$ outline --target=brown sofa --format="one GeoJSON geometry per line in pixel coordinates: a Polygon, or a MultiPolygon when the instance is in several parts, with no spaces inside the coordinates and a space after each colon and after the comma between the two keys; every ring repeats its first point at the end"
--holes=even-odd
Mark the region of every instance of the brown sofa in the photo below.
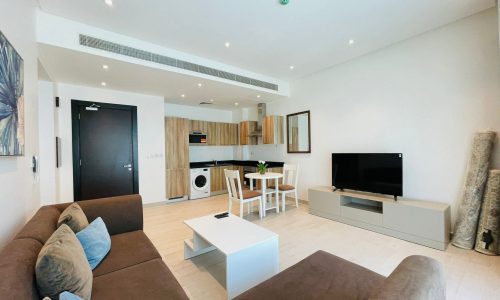
{"type": "MultiPolygon", "coordinates": [[[[143,215],[142,200],[140,195],[123,196],[83,201],[78,202],[91,223],[96,217],[102,217],[111,236],[111,251],[98,267],[94,269],[93,274],[92,299],[188,299],[183,289],[163,261],[160,255],[143,231],[143,215]]],[[[35,264],[39,251],[47,240],[56,229],[58,219],[60,214],[70,203],[44,206],[28,222],[11,242],[0,252],[0,299],[41,299],[36,287],[35,274],[35,264]]]]}
{"type": "Polygon", "coordinates": [[[285,299],[289,300],[298,299],[312,299],[347,300],[351,299],[392,300],[402,299],[409,300],[445,300],[445,282],[441,265],[433,259],[422,256],[411,256],[404,259],[394,271],[387,278],[370,270],[323,251],[318,251],[298,263],[235,298],[239,300],[250,299],[285,299]]]}

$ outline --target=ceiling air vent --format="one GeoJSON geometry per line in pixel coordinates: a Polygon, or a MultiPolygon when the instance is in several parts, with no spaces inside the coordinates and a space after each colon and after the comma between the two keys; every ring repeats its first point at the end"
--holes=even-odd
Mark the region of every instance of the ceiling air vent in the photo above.
{"type": "Polygon", "coordinates": [[[210,105],[214,103],[206,102],[200,102],[199,105],[210,105]]]}
{"type": "Polygon", "coordinates": [[[135,58],[160,64],[178,68],[212,76],[246,84],[271,90],[278,91],[278,85],[271,83],[247,77],[216,69],[196,64],[162,55],[130,47],[81,34],[79,36],[79,44],[85,46],[113,53],[135,58]]]}

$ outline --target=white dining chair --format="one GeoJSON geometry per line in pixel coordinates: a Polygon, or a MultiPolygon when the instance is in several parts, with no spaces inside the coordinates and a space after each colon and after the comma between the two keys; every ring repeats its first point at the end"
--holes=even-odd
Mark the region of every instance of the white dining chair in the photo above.
{"type": "Polygon", "coordinates": [[[259,216],[261,220],[263,216],[262,204],[263,206],[261,193],[257,191],[247,190],[242,190],[241,186],[240,175],[239,170],[229,170],[225,169],[224,171],[226,179],[226,183],[229,196],[229,208],[228,212],[230,213],[232,209],[232,202],[237,200],[240,204],[240,217],[243,218],[243,208],[245,203],[249,203],[249,214],[251,210],[250,207],[254,201],[258,201],[259,205],[259,216]]]}
{"type": "MultiPolygon", "coordinates": [[[[282,184],[278,184],[278,193],[282,198],[282,211],[285,212],[286,200],[286,194],[294,193],[296,205],[298,209],[298,191],[297,193],[298,180],[299,166],[290,164],[284,164],[283,169],[283,175],[282,184]]],[[[274,187],[269,187],[269,194],[275,193],[276,187],[272,186],[274,187]]]]}

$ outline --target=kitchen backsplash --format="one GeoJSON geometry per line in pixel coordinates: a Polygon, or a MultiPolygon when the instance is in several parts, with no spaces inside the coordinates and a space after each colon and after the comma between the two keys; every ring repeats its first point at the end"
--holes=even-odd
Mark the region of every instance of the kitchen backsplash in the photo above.
{"type": "Polygon", "coordinates": [[[234,151],[233,146],[189,146],[189,158],[190,162],[208,161],[215,160],[234,160],[234,151]]]}
{"type": "Polygon", "coordinates": [[[242,146],[242,159],[247,160],[256,160],[279,161],[283,161],[284,149],[285,145],[251,145],[247,146],[242,146]]]}

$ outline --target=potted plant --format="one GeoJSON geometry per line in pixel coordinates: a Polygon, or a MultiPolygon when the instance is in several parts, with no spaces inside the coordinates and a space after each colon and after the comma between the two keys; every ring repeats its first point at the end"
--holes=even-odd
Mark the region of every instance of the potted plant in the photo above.
{"type": "Polygon", "coordinates": [[[266,173],[268,165],[265,161],[259,161],[257,165],[258,172],[263,175],[264,174],[266,173]]]}

